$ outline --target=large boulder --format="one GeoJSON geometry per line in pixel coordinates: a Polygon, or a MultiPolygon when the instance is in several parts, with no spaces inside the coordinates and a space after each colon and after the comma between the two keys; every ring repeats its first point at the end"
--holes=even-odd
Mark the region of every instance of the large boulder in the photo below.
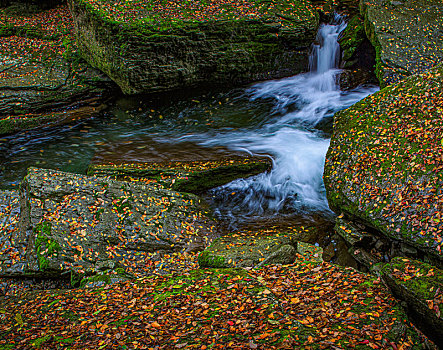
{"type": "Polygon", "coordinates": [[[92,68],[77,55],[71,32],[72,19],[66,5],[49,10],[27,14],[17,13],[18,9],[0,9],[0,134],[6,134],[46,124],[72,120],[90,116],[102,109],[102,100],[113,87],[112,81],[99,71],[92,68]]]}
{"type": "Polygon", "coordinates": [[[443,143],[441,137],[443,130],[441,115],[443,108],[443,66],[441,65],[419,75],[412,76],[397,84],[390,86],[335,115],[334,130],[326,159],[324,180],[330,207],[337,213],[343,213],[347,219],[361,223],[371,231],[416,248],[415,256],[423,258],[441,267],[443,260],[443,143]]]}
{"type": "Polygon", "coordinates": [[[84,275],[92,275],[102,271],[122,269],[121,273],[134,274],[141,272],[149,265],[154,254],[180,252],[193,249],[195,242],[209,240],[215,228],[215,223],[207,217],[196,196],[160,188],[139,182],[126,182],[32,168],[21,184],[20,191],[21,210],[19,228],[9,239],[19,251],[20,259],[0,266],[0,276],[19,277],[31,276],[48,277],[75,276],[74,284],[84,275]]]}
{"type": "Polygon", "coordinates": [[[110,1],[70,0],[77,40],[81,54],[91,65],[101,70],[117,83],[125,94],[161,91],[205,85],[229,85],[293,75],[307,69],[309,48],[315,37],[320,17],[308,0],[236,1],[178,1],[165,3],[149,0],[140,0],[128,2],[110,1]]]}
{"type": "Polygon", "coordinates": [[[364,18],[365,32],[376,50],[376,71],[381,87],[394,83],[408,76],[422,72],[438,64],[443,58],[443,3],[439,0],[414,0],[410,1],[400,0],[360,0],[361,13],[364,18]]]}

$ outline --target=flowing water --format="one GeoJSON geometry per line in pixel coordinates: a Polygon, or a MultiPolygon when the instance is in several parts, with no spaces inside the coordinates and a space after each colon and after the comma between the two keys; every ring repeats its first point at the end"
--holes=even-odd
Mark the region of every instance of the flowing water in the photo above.
{"type": "Polygon", "coordinates": [[[337,86],[339,55],[338,35],[346,26],[338,16],[335,23],[321,26],[310,60],[310,72],[285,79],[258,83],[249,87],[217,92],[161,97],[120,99],[102,116],[68,126],[22,133],[0,139],[0,187],[13,188],[20,182],[29,166],[36,166],[85,173],[90,162],[107,162],[186,160],[212,159],[235,153],[247,153],[271,158],[273,163],[272,171],[247,179],[240,179],[211,191],[210,196],[217,215],[228,220],[231,225],[267,218],[321,215],[325,217],[331,214],[328,208],[322,178],[325,156],[328,147],[333,113],[345,108],[377,90],[373,85],[344,92],[337,86]]]}

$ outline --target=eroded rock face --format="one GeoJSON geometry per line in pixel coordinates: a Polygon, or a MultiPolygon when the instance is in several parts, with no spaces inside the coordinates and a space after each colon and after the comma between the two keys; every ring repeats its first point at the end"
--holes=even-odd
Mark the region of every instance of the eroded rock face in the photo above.
{"type": "Polygon", "coordinates": [[[356,104],[350,108],[335,115],[334,131],[326,159],[324,178],[329,205],[337,213],[343,213],[347,219],[359,222],[397,241],[403,242],[417,249],[419,254],[440,267],[443,260],[443,213],[443,144],[441,138],[443,127],[441,116],[443,108],[443,67],[441,65],[420,75],[412,76],[397,84],[388,87],[356,104]]]}
{"type": "Polygon", "coordinates": [[[206,85],[230,85],[293,75],[307,69],[309,48],[315,36],[318,25],[319,17],[311,4],[304,0],[291,1],[277,0],[266,2],[254,2],[238,1],[238,6],[222,6],[217,2],[172,2],[168,8],[151,1],[125,3],[104,1],[70,0],[69,4],[73,15],[77,41],[82,55],[90,64],[104,72],[117,83],[125,94],[162,91],[206,85]]]}
{"type": "Polygon", "coordinates": [[[422,72],[440,63],[443,58],[443,3],[439,0],[414,0],[410,1],[400,0],[396,1],[386,0],[360,0],[361,13],[364,18],[365,32],[376,50],[376,71],[381,87],[397,82],[408,76],[422,72]]]}
{"type": "Polygon", "coordinates": [[[1,266],[2,276],[38,275],[47,276],[58,276],[71,273],[91,275],[101,271],[120,268],[126,273],[136,272],[138,268],[142,269],[153,253],[183,251],[192,246],[193,241],[210,237],[215,224],[207,217],[200,207],[198,198],[192,195],[186,195],[141,183],[124,182],[40,169],[30,169],[28,174],[22,182],[20,191],[21,215],[19,227],[13,239],[18,245],[24,258],[11,266],[1,266]]]}

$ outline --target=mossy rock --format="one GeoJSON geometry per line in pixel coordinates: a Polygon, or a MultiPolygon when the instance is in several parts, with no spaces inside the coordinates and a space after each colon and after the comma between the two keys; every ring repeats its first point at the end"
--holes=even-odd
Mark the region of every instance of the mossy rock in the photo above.
{"type": "Polygon", "coordinates": [[[269,170],[272,165],[269,159],[256,157],[243,157],[234,156],[217,160],[184,162],[144,163],[120,164],[94,164],[89,167],[88,174],[98,176],[108,176],[114,179],[132,181],[136,180],[147,181],[151,184],[181,192],[200,194],[216,187],[221,186],[239,178],[245,178],[256,175],[269,170]]]}
{"type": "Polygon", "coordinates": [[[307,70],[310,43],[314,40],[320,17],[308,0],[278,0],[245,2],[243,13],[239,7],[214,1],[174,2],[168,7],[150,0],[130,2],[109,1],[69,0],[74,19],[77,40],[82,56],[93,66],[101,70],[117,83],[125,94],[144,93],[213,85],[235,85],[260,80],[288,76],[307,70]]]}
{"type": "Polygon", "coordinates": [[[408,76],[422,72],[440,63],[443,57],[443,3],[438,0],[393,1],[387,0],[360,0],[360,6],[361,14],[364,18],[364,25],[367,36],[376,50],[376,72],[381,88],[397,82],[408,76]]]}
{"type": "MultiPolygon", "coordinates": [[[[362,43],[367,40],[364,28],[363,19],[358,15],[351,18],[348,23],[345,29],[341,35],[339,39],[339,43],[341,48],[343,52],[342,59],[348,64],[356,59],[356,55],[359,48],[362,43]]],[[[344,68],[348,68],[346,64],[344,68]]]]}
{"type": "Polygon", "coordinates": [[[208,217],[206,209],[200,203],[200,199],[193,194],[183,194],[142,183],[132,183],[42,169],[31,168],[20,186],[20,225],[5,238],[13,253],[23,251],[22,247],[27,246],[26,253],[16,264],[9,263],[7,254],[0,271],[4,277],[71,277],[72,284],[77,286],[82,282],[110,282],[113,277],[111,273],[103,273],[103,271],[115,271],[120,277],[119,267],[127,274],[145,275],[152,272],[150,262],[156,254],[177,254],[191,251],[197,242],[209,240],[216,234],[216,226],[214,221],[208,217]]]}
{"type": "Polygon", "coordinates": [[[129,274],[122,268],[117,268],[114,270],[100,271],[100,272],[92,276],[87,277],[83,277],[80,282],[80,288],[96,288],[117,283],[126,281],[134,278],[134,276],[129,274]]]}
{"type": "Polygon", "coordinates": [[[426,335],[436,342],[437,345],[442,346],[443,342],[443,271],[425,263],[415,260],[397,257],[393,259],[390,263],[382,265],[381,272],[382,277],[398,299],[403,300],[408,306],[408,312],[413,319],[426,335]]]}
{"type": "Polygon", "coordinates": [[[323,249],[321,247],[307,243],[303,242],[297,242],[297,253],[299,254],[298,259],[306,260],[313,263],[319,263],[323,262],[323,258],[322,257],[323,253],[323,249]]]}
{"type": "MultiPolygon", "coordinates": [[[[24,6],[15,0],[12,7],[0,10],[0,35],[7,45],[0,45],[0,70],[2,74],[0,81],[0,135],[43,126],[48,126],[92,116],[102,108],[103,101],[109,97],[109,93],[116,90],[116,85],[100,71],[93,69],[78,55],[71,31],[72,22],[67,5],[47,11],[31,11],[19,10],[24,6]],[[50,16],[52,26],[44,26],[50,16]],[[69,107],[67,111],[62,111],[64,107],[69,107]]],[[[42,5],[50,1],[34,1],[42,5]]]]}
{"type": "Polygon", "coordinates": [[[305,238],[310,235],[310,231],[315,231],[315,228],[294,228],[296,229],[280,230],[271,230],[267,229],[235,232],[217,239],[199,255],[198,260],[200,267],[211,267],[215,268],[226,267],[247,267],[262,266],[268,264],[289,264],[294,262],[297,257],[297,252],[303,256],[315,255],[315,260],[321,261],[322,252],[321,248],[305,243],[298,242],[298,240],[305,238]]]}

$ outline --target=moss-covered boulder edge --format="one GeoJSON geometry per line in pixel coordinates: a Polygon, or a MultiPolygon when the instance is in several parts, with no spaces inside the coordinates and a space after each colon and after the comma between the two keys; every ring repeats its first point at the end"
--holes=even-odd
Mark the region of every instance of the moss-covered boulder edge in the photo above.
{"type": "MultiPolygon", "coordinates": [[[[205,85],[230,85],[293,75],[307,69],[309,48],[314,39],[319,22],[319,15],[311,4],[306,0],[289,1],[285,0],[262,1],[250,2],[248,6],[253,6],[256,15],[252,18],[246,16],[233,18],[229,16],[231,9],[227,6],[223,16],[200,20],[174,19],[150,9],[136,10],[144,15],[137,19],[125,16],[133,10],[129,2],[114,12],[106,7],[106,1],[68,0],[73,15],[77,42],[82,56],[93,66],[104,72],[119,85],[124,93],[129,94],[170,90],[205,85]]],[[[208,8],[221,5],[208,3],[208,8]]],[[[186,17],[186,13],[178,13],[182,17],[186,17]]],[[[145,1],[144,5],[149,5],[151,1],[145,1]]]]}
{"type": "MultiPolygon", "coordinates": [[[[359,102],[348,109],[335,114],[333,135],[326,159],[324,179],[329,205],[339,215],[335,231],[348,242],[350,252],[362,266],[377,274],[381,274],[393,291],[395,295],[409,303],[408,293],[403,290],[387,271],[388,267],[381,268],[380,262],[388,260],[397,256],[422,260],[419,264],[437,269],[443,266],[443,224],[442,220],[443,206],[443,150],[441,114],[443,107],[443,66],[439,65],[419,75],[411,76],[396,84],[389,86],[359,102]]],[[[417,302],[409,307],[410,314],[424,332],[441,344],[441,339],[439,320],[424,320],[418,305],[426,305],[429,295],[419,294],[409,297],[417,302]]],[[[439,287],[438,283],[430,287],[435,292],[439,287]]],[[[402,262],[396,258],[393,264],[402,262]]],[[[430,283],[422,280],[424,286],[430,283]]]]}

